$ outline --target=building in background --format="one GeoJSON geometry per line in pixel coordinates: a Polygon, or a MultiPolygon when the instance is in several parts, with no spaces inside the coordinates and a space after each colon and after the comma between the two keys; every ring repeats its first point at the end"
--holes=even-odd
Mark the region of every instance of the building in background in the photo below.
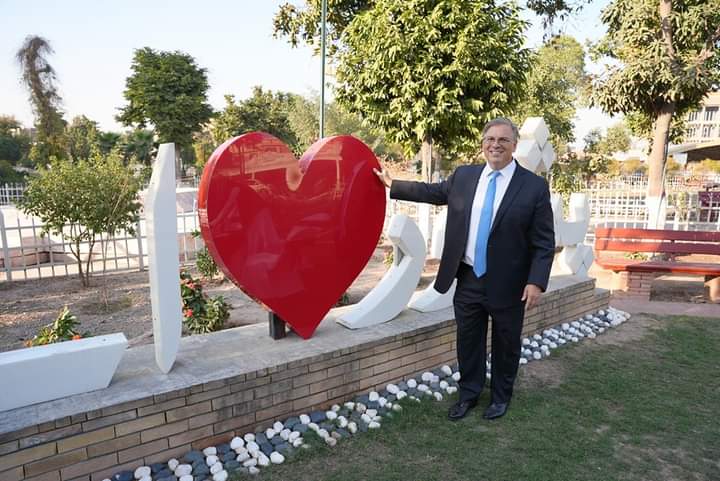
{"type": "Polygon", "coordinates": [[[715,140],[720,140],[720,92],[711,92],[698,109],[693,111],[688,114],[686,119],[687,129],[685,139],[685,143],[703,143],[715,140]]]}

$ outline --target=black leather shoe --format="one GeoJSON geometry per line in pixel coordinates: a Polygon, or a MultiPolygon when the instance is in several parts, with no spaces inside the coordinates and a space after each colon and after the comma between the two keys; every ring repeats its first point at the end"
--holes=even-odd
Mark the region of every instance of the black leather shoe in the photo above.
{"type": "Polygon", "coordinates": [[[507,411],[509,403],[491,403],[485,411],[484,410],[483,418],[489,420],[495,419],[501,417],[505,415],[507,411]]]}
{"type": "Polygon", "coordinates": [[[477,405],[477,400],[466,400],[464,401],[459,401],[450,407],[448,414],[448,418],[454,421],[459,420],[466,416],[469,411],[477,405]]]}

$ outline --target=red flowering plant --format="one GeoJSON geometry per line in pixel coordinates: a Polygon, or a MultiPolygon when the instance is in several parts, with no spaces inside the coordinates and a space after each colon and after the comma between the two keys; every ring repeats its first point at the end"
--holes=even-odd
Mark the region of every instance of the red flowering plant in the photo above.
{"type": "Polygon", "coordinates": [[[25,347],[39,346],[59,342],[71,340],[77,340],[82,338],[88,336],[88,333],[80,333],[75,330],[80,324],[76,317],[69,310],[67,306],[65,306],[54,322],[43,327],[40,330],[32,339],[25,342],[25,347]]]}
{"type": "Polygon", "coordinates": [[[199,280],[192,277],[192,275],[185,271],[181,271],[180,275],[181,295],[183,303],[183,322],[189,332],[194,334],[205,333],[221,330],[224,326],[225,321],[229,318],[229,306],[222,296],[216,296],[210,299],[203,291],[202,285],[199,280]]]}

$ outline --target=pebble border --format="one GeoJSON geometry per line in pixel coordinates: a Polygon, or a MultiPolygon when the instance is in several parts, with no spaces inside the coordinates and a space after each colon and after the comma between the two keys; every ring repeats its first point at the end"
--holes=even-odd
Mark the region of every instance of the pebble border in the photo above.
{"type": "MultiPolygon", "coordinates": [[[[335,446],[339,440],[373,429],[380,429],[383,418],[402,411],[401,400],[405,398],[417,402],[427,397],[438,401],[457,392],[460,373],[447,364],[432,371],[424,372],[421,376],[394,384],[389,384],[379,393],[373,390],[341,405],[333,405],[329,411],[316,411],[289,418],[283,422],[277,421],[267,430],[234,437],[229,443],[208,447],[201,451],[193,450],[186,454],[179,460],[174,458],[165,463],[157,463],[118,473],[102,481],[227,481],[230,473],[258,474],[260,469],[285,462],[287,456],[299,448],[310,448],[304,442],[303,435],[312,430],[330,446],[335,446]]],[[[626,312],[610,307],[574,321],[543,330],[542,335],[538,334],[523,339],[520,366],[548,357],[552,351],[569,343],[576,343],[584,339],[593,339],[598,335],[625,322],[631,316],[626,312]]],[[[490,353],[486,362],[487,378],[490,379],[491,359],[490,353]]]]}

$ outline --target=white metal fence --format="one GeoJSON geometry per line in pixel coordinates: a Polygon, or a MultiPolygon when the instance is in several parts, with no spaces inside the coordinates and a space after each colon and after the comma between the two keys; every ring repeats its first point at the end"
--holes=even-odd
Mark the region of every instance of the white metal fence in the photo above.
{"type": "MultiPolygon", "coordinates": [[[[12,207],[2,207],[0,211],[0,280],[17,280],[72,275],[78,273],[77,262],[71,254],[70,247],[61,236],[41,235],[43,226],[34,218],[24,216],[12,207]]],[[[591,220],[586,242],[593,243],[595,226],[603,224],[630,227],[644,227],[649,219],[645,203],[646,181],[639,177],[627,178],[621,183],[616,180],[593,183],[586,188],[590,202],[591,220]]],[[[668,205],[665,228],[679,230],[699,230],[720,231],[720,190],[710,191],[677,183],[670,183],[667,190],[668,205]]],[[[81,256],[84,261],[90,258],[90,269],[93,273],[112,271],[143,269],[147,264],[146,229],[143,218],[136,225],[136,234],[132,235],[122,232],[113,237],[101,236],[91,253],[87,241],[81,244],[81,256]]],[[[436,216],[444,208],[393,200],[388,202],[385,223],[385,233],[390,218],[397,213],[404,213],[416,221],[424,233],[431,233],[436,216]]],[[[178,242],[181,264],[194,260],[197,250],[202,247],[202,241],[191,234],[198,228],[197,211],[192,211],[177,214],[178,242]]],[[[20,189],[16,187],[12,192],[15,196],[20,189]]]]}

